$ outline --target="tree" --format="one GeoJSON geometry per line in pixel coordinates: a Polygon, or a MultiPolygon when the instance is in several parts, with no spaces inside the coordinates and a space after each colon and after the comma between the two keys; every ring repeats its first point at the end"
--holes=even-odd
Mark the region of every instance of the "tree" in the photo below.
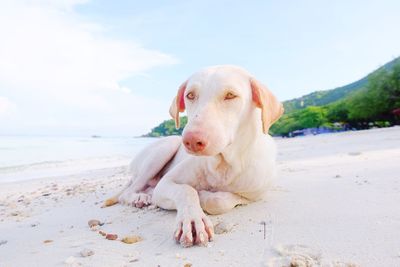
{"type": "Polygon", "coordinates": [[[339,122],[347,122],[348,120],[348,115],[349,111],[345,101],[338,101],[326,106],[327,110],[326,117],[327,121],[332,122],[330,123],[339,122]]]}
{"type": "Polygon", "coordinates": [[[326,117],[326,111],[324,107],[309,106],[304,109],[295,111],[288,114],[283,115],[280,120],[277,121],[271,128],[270,133],[274,135],[287,135],[291,132],[297,130],[308,128],[320,127],[327,122],[326,117]]]}
{"type": "Polygon", "coordinates": [[[302,110],[301,110],[295,114],[295,118],[299,121],[300,126],[302,129],[307,128],[311,128],[318,127],[322,125],[326,122],[327,122],[326,115],[326,111],[324,107],[310,106],[308,106],[308,107],[302,110]]]}
{"type": "MultiPolygon", "coordinates": [[[[365,88],[352,95],[343,101],[345,108],[342,109],[348,109],[348,121],[354,124],[359,124],[364,125],[369,122],[376,122],[378,121],[383,122],[388,121],[392,124],[396,124],[396,118],[392,111],[400,107],[400,60],[396,60],[390,68],[382,68],[369,76],[368,83],[365,88]]],[[[332,110],[330,114],[333,119],[335,112],[332,110]]],[[[381,125],[387,125],[387,123],[381,123],[381,125]]]]}
{"type": "Polygon", "coordinates": [[[164,121],[160,124],[154,128],[152,129],[150,133],[144,135],[144,136],[151,137],[167,136],[174,135],[181,135],[183,130],[183,129],[187,123],[187,117],[185,117],[187,116],[181,117],[181,127],[178,129],[175,128],[175,124],[174,120],[168,120],[164,121]]]}

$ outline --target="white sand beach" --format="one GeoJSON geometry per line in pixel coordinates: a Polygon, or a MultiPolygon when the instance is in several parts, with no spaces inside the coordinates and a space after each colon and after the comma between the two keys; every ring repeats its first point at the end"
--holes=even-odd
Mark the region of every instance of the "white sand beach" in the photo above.
{"type": "Polygon", "coordinates": [[[38,179],[0,184],[0,267],[30,266],[283,266],[309,266],[400,266],[400,127],[388,128],[286,139],[277,139],[279,176],[265,200],[236,208],[227,214],[210,217],[215,224],[222,222],[228,225],[226,233],[217,234],[214,241],[207,247],[182,248],[172,240],[175,212],[151,208],[140,209],[118,205],[101,209],[102,201],[116,193],[129,179],[124,166],[83,172],[65,177],[38,179]],[[126,244],[118,240],[127,235],[138,235],[144,239],[134,244],[126,244]],[[90,219],[97,219],[106,224],[94,231],[87,225],[90,219]],[[106,240],[97,230],[119,235],[117,240],[106,240]],[[95,253],[84,258],[80,253],[85,248],[95,253]]]}

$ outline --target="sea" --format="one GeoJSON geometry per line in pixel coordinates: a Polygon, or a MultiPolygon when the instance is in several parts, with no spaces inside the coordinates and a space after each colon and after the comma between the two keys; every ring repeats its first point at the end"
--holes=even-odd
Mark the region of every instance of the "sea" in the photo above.
{"type": "Polygon", "coordinates": [[[109,168],[121,166],[127,166],[136,154],[147,145],[155,141],[155,138],[113,137],[101,137],[97,136],[89,137],[65,137],[33,136],[0,136],[0,184],[3,183],[50,177],[65,176],[80,173],[85,171],[109,168]]]}

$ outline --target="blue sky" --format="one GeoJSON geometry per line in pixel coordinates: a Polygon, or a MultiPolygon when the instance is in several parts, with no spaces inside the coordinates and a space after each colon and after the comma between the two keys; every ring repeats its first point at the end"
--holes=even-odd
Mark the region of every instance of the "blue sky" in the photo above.
{"type": "Polygon", "coordinates": [[[245,67],[264,83],[283,101],[315,91],[334,88],[354,81],[400,54],[400,37],[398,33],[400,1],[127,1],[45,0],[40,1],[16,1],[0,2],[0,59],[0,134],[111,135],[138,135],[146,132],[161,121],[168,118],[168,108],[179,84],[193,72],[206,66],[218,64],[235,64],[245,67]]]}

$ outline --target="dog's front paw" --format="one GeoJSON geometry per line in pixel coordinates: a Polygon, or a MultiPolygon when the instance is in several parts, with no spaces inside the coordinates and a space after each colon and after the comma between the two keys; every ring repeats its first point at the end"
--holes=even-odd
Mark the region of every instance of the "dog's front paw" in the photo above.
{"type": "Polygon", "coordinates": [[[119,197],[119,203],[123,204],[124,205],[130,205],[135,207],[140,208],[150,205],[152,203],[151,199],[151,195],[143,192],[137,193],[126,190],[126,191],[122,193],[119,197]]]}
{"type": "Polygon", "coordinates": [[[196,212],[198,213],[182,214],[178,212],[177,219],[177,226],[176,230],[174,234],[174,239],[184,247],[188,247],[196,245],[206,246],[210,240],[211,242],[214,234],[213,225],[210,219],[205,215],[203,211],[196,212]]]}

